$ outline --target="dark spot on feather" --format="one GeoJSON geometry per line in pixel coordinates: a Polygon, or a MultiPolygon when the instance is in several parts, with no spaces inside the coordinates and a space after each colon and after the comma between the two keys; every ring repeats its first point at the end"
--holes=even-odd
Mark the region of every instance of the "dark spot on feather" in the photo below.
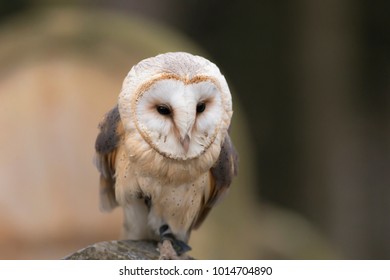
{"type": "Polygon", "coordinates": [[[165,224],[161,226],[159,230],[160,235],[165,235],[163,234],[169,230],[169,226],[166,224],[165,224]]]}
{"type": "Polygon", "coordinates": [[[137,192],[135,195],[136,198],[138,199],[142,199],[143,197],[143,196],[142,192],[137,192]]]}
{"type": "Polygon", "coordinates": [[[149,195],[145,195],[144,198],[144,202],[148,209],[149,210],[150,210],[152,205],[151,196],[149,195]]]}
{"type": "Polygon", "coordinates": [[[152,205],[151,196],[149,194],[145,194],[141,192],[137,192],[135,196],[138,199],[143,199],[145,204],[148,209],[149,211],[152,205]]]}

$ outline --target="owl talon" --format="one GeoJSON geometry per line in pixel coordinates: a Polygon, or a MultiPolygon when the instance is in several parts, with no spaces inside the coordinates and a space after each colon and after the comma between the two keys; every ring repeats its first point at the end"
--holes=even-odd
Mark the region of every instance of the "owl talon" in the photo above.
{"type": "Polygon", "coordinates": [[[170,231],[168,225],[165,224],[161,226],[159,230],[160,234],[160,237],[163,243],[164,240],[169,240],[173,249],[174,249],[177,255],[182,255],[192,249],[189,245],[182,241],[177,239],[170,231]]]}
{"type": "Polygon", "coordinates": [[[172,247],[178,255],[181,255],[191,250],[192,248],[184,242],[175,238],[174,235],[169,233],[162,236],[161,239],[163,241],[167,240],[170,241],[172,247]]]}
{"type": "Polygon", "coordinates": [[[178,254],[174,247],[174,246],[171,240],[167,239],[163,239],[158,245],[160,253],[159,259],[162,260],[182,260],[191,259],[188,255],[184,254],[178,254]]]}

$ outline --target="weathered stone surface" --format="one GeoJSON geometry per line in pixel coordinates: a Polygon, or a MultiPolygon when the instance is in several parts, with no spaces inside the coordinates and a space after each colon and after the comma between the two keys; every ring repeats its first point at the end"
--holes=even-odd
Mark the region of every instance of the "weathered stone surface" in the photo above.
{"type": "Polygon", "coordinates": [[[159,253],[157,250],[157,243],[153,241],[140,241],[123,240],[119,241],[107,241],[101,242],[91,245],[76,252],[64,258],[66,260],[153,260],[158,259],[159,253]]]}

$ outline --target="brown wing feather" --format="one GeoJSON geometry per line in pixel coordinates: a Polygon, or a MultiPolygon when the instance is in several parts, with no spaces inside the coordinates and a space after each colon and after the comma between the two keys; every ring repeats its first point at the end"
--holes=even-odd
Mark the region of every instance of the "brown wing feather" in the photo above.
{"type": "Polygon", "coordinates": [[[118,205],[115,196],[115,164],[117,152],[117,148],[124,131],[117,106],[108,112],[99,126],[100,131],[96,139],[95,146],[96,153],[95,156],[95,164],[100,173],[100,208],[104,211],[110,211],[118,205]]]}
{"type": "Polygon", "coordinates": [[[229,134],[226,134],[221,150],[220,154],[218,159],[214,165],[210,170],[210,195],[207,201],[204,202],[204,206],[194,224],[195,229],[199,227],[203,222],[212,208],[224,195],[228,189],[233,179],[233,177],[237,175],[238,169],[238,155],[234,147],[230,138],[229,134]]]}

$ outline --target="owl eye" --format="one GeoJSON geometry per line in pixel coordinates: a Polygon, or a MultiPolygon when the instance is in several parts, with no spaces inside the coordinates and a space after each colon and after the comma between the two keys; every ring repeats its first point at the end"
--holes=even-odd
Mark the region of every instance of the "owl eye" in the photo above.
{"type": "Polygon", "coordinates": [[[196,109],[197,113],[202,113],[206,108],[206,103],[204,102],[199,102],[197,105],[196,109]]]}
{"type": "Polygon", "coordinates": [[[156,111],[157,110],[159,114],[164,115],[170,115],[171,113],[171,109],[166,105],[157,105],[156,107],[156,111]]]}

